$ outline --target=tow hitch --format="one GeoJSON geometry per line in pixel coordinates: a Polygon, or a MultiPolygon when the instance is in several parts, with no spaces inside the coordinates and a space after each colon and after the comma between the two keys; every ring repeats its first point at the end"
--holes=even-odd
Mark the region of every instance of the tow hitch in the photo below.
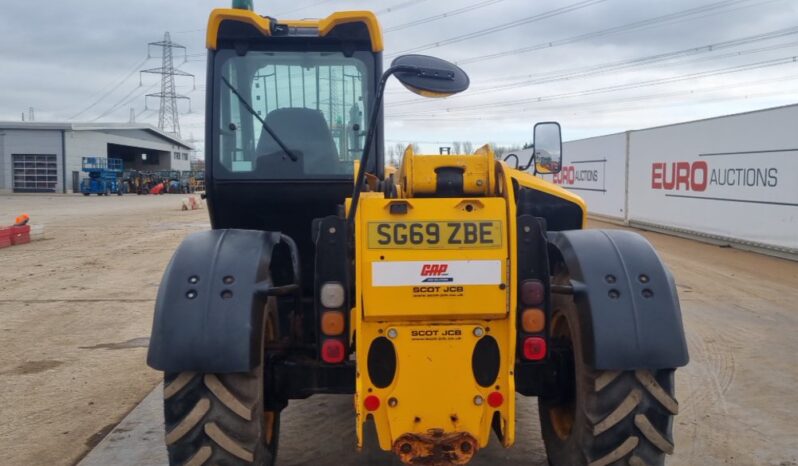
{"type": "Polygon", "coordinates": [[[440,429],[429,429],[426,434],[407,433],[401,436],[395,441],[393,451],[405,464],[431,466],[439,466],[462,465],[467,464],[477,452],[479,447],[475,438],[466,432],[445,433],[440,429]]]}

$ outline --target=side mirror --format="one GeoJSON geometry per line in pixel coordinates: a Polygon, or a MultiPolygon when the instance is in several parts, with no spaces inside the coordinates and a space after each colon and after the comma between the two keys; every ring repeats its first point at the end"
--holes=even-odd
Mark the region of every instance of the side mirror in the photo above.
{"type": "Polygon", "coordinates": [[[422,96],[436,98],[445,97],[465,91],[469,87],[470,81],[468,76],[461,68],[447,61],[434,57],[422,55],[403,55],[393,60],[390,68],[396,68],[395,77],[409,90],[422,96]]]}
{"type": "Polygon", "coordinates": [[[347,221],[350,231],[354,232],[353,226],[361,191],[364,184],[370,151],[374,138],[375,130],[382,106],[385,87],[388,79],[393,75],[408,89],[413,92],[426,97],[446,97],[464,91],[469,87],[470,81],[467,74],[459,67],[442,59],[421,55],[405,55],[395,58],[391,65],[383,74],[377,87],[369,121],[368,129],[353,190],[347,221]]]}
{"type": "Polygon", "coordinates": [[[534,134],[533,147],[534,153],[533,158],[535,166],[535,174],[552,174],[559,173],[561,169],[562,155],[562,149],[561,128],[558,122],[541,122],[534,125],[534,134]]]}

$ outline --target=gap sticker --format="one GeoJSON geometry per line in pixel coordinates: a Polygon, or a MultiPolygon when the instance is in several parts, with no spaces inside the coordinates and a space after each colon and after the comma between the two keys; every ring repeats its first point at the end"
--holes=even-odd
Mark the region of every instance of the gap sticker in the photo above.
{"type": "Polygon", "coordinates": [[[399,286],[409,286],[435,284],[468,285],[499,285],[502,281],[501,260],[472,260],[470,261],[406,261],[372,262],[372,286],[376,287],[399,286]]]}

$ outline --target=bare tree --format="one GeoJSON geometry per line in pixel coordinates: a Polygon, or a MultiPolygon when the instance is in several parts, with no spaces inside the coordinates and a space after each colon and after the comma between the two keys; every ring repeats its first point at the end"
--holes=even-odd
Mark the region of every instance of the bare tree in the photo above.
{"type": "Polygon", "coordinates": [[[462,154],[461,149],[462,146],[460,141],[454,141],[452,144],[452,149],[455,154],[462,154]]]}
{"type": "Polygon", "coordinates": [[[463,153],[468,154],[472,154],[474,151],[473,143],[469,141],[466,141],[462,143],[463,153]]]}
{"type": "Polygon", "coordinates": [[[393,166],[398,168],[400,166],[406,145],[400,143],[396,143],[386,147],[387,165],[393,166]]]}
{"type": "Polygon", "coordinates": [[[501,159],[503,155],[507,150],[507,148],[503,146],[499,146],[493,143],[490,144],[493,149],[495,158],[500,159],[501,159]]]}
{"type": "Polygon", "coordinates": [[[401,160],[402,158],[407,145],[402,143],[395,143],[394,147],[397,155],[397,158],[401,160]]]}

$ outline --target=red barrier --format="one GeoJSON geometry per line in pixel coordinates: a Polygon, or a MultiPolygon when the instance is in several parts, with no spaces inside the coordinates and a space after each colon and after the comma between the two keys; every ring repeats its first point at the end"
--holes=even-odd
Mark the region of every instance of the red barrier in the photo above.
{"type": "Polygon", "coordinates": [[[30,242],[30,225],[25,225],[21,226],[11,226],[11,241],[12,245],[16,245],[25,244],[30,242]]]}
{"type": "Polygon", "coordinates": [[[0,248],[8,247],[12,245],[11,238],[12,234],[11,227],[0,227],[0,248]]]}

